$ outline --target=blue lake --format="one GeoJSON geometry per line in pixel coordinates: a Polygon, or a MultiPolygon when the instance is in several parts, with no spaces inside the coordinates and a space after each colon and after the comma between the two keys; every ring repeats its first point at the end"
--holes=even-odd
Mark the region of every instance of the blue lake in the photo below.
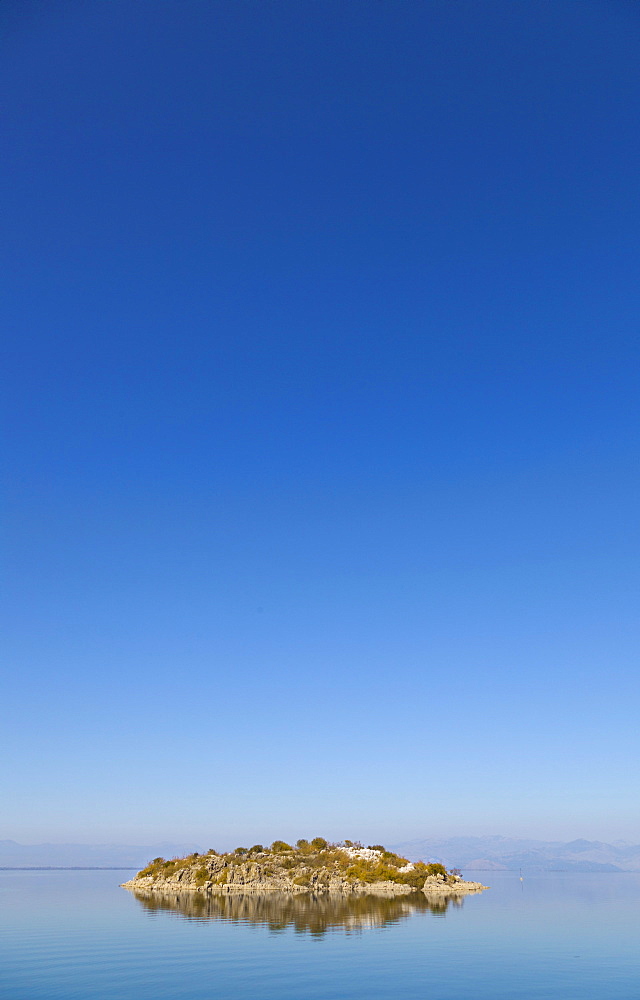
{"type": "Polygon", "coordinates": [[[219,998],[223,1000],[331,1000],[345,998],[373,1000],[503,1000],[593,1000],[636,1000],[640,995],[640,874],[624,875],[549,873],[519,879],[518,873],[463,873],[492,885],[489,891],[464,898],[462,905],[429,905],[426,900],[341,900],[269,897],[206,901],[196,897],[141,900],[118,885],[132,874],[124,871],[1,871],[0,876],[0,995],[11,1000],[154,1000],[219,998]]]}

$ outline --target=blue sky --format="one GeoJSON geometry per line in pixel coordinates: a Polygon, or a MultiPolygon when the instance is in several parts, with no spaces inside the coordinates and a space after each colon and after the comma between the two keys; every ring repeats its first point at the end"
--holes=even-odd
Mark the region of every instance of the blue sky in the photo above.
{"type": "Polygon", "coordinates": [[[7,678],[2,706],[5,809],[0,839],[142,842],[176,838],[221,845],[321,834],[370,841],[465,833],[638,839],[638,305],[640,14],[634,3],[300,2],[72,2],[4,5],[2,85],[7,108],[2,171],[4,206],[5,617],[7,678]]]}

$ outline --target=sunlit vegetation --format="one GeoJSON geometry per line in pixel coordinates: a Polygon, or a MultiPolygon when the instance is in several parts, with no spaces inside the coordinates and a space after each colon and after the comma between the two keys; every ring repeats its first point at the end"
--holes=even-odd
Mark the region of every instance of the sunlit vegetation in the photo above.
{"type": "Polygon", "coordinates": [[[275,853],[281,853],[285,851],[289,851],[293,850],[291,846],[285,842],[281,840],[277,840],[272,843],[271,847],[271,851],[275,853]]]}
{"type": "Polygon", "coordinates": [[[210,879],[210,873],[206,867],[200,867],[196,872],[195,884],[198,886],[202,886],[207,881],[210,879]]]}
{"type": "Polygon", "coordinates": [[[189,876],[199,888],[209,882],[220,885],[233,880],[233,870],[240,866],[244,872],[257,864],[262,876],[283,875],[290,877],[295,885],[308,886],[319,877],[324,880],[337,876],[350,882],[369,884],[383,882],[392,882],[418,889],[423,887],[428,876],[435,876],[452,883],[458,873],[448,873],[443,864],[418,862],[410,864],[408,860],[378,844],[365,849],[359,841],[346,840],[342,842],[332,843],[320,836],[309,840],[301,838],[293,846],[282,840],[275,840],[268,849],[259,843],[250,848],[238,847],[224,855],[211,848],[205,855],[193,853],[183,858],[154,858],[136,877],[171,878],[181,872],[189,872],[189,876]]]}

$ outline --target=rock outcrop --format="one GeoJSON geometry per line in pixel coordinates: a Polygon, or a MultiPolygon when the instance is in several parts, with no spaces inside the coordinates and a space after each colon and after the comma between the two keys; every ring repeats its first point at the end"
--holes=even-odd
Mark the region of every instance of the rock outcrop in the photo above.
{"type": "Polygon", "coordinates": [[[300,894],[334,893],[351,896],[370,895],[390,897],[405,896],[420,890],[431,896],[464,894],[485,889],[481,883],[464,881],[458,874],[449,873],[440,865],[413,864],[382,847],[364,848],[347,841],[343,844],[329,844],[320,837],[310,843],[300,840],[295,848],[278,841],[268,850],[259,845],[249,850],[240,848],[226,855],[211,851],[204,855],[194,854],[182,859],[156,859],[123,886],[140,892],[181,893],[195,892],[218,895],[279,893],[300,894]]]}
{"type": "Polygon", "coordinates": [[[447,894],[478,892],[488,888],[479,882],[469,881],[464,880],[459,876],[453,876],[431,875],[426,878],[423,888],[423,892],[430,894],[438,894],[442,893],[447,894]]]}

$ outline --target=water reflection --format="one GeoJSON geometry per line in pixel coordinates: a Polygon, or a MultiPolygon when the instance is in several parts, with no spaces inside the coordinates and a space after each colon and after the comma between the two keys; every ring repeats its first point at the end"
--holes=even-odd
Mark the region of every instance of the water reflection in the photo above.
{"type": "Polygon", "coordinates": [[[297,895],[274,892],[266,894],[203,894],[194,892],[176,893],[146,892],[133,890],[133,894],[147,912],[154,914],[164,911],[185,919],[200,921],[218,920],[261,925],[276,933],[291,928],[297,933],[308,933],[314,936],[321,936],[332,930],[342,930],[346,933],[357,933],[369,928],[382,928],[406,919],[416,912],[429,912],[436,916],[444,916],[449,906],[461,907],[464,899],[459,895],[441,895],[428,897],[421,892],[402,897],[360,896],[306,893],[297,895]]]}

